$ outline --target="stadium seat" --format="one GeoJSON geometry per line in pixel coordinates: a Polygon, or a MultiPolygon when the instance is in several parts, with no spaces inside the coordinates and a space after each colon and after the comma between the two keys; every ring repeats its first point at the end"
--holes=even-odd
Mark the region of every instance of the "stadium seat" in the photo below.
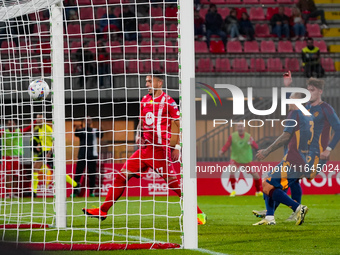
{"type": "Polygon", "coordinates": [[[279,41],[278,44],[278,52],[281,53],[292,53],[293,51],[292,43],[289,41],[279,41]]]}
{"type": "Polygon", "coordinates": [[[269,72],[282,72],[283,70],[282,64],[280,59],[278,58],[269,58],[267,62],[267,68],[269,72]]]}
{"type": "Polygon", "coordinates": [[[229,59],[225,58],[216,58],[215,71],[218,72],[231,72],[231,68],[229,59]]]}
{"type": "Polygon", "coordinates": [[[151,35],[150,26],[148,23],[139,23],[138,25],[138,29],[140,34],[142,37],[143,38],[150,38],[151,35]]]}
{"type": "Polygon", "coordinates": [[[152,36],[158,38],[164,38],[165,33],[166,29],[166,28],[165,24],[154,24],[152,28],[152,36]]]}
{"type": "Polygon", "coordinates": [[[94,0],[96,1],[92,1],[94,5],[106,5],[107,1],[105,0],[94,0]]]}
{"type": "Polygon", "coordinates": [[[322,37],[320,30],[320,28],[318,24],[307,24],[306,27],[307,33],[308,31],[308,36],[311,37],[322,37]]]}
{"type": "Polygon", "coordinates": [[[295,44],[295,52],[300,53],[301,53],[302,50],[305,46],[306,48],[306,41],[296,41],[295,44]]]}
{"type": "Polygon", "coordinates": [[[247,62],[245,58],[235,58],[232,62],[233,71],[236,72],[247,72],[248,70],[248,66],[247,62]]]}
{"type": "Polygon", "coordinates": [[[107,12],[106,8],[104,7],[98,7],[96,10],[96,18],[99,19],[104,16],[107,12]]]}
{"type": "Polygon", "coordinates": [[[151,52],[155,54],[156,52],[156,47],[154,47],[154,45],[149,41],[142,41],[140,44],[140,53],[150,54],[151,52]]]}
{"type": "Polygon", "coordinates": [[[229,15],[230,11],[231,10],[227,7],[223,7],[225,8],[218,8],[218,11],[219,13],[223,19],[223,20],[229,15]]]}
{"type": "Polygon", "coordinates": [[[198,53],[209,53],[206,42],[202,41],[195,41],[195,52],[198,53]]]}
{"type": "Polygon", "coordinates": [[[260,0],[260,4],[267,5],[275,5],[276,3],[276,1],[274,0],[260,0]]]}
{"type": "Polygon", "coordinates": [[[124,47],[125,53],[137,53],[138,49],[137,46],[137,42],[135,41],[125,41],[125,43],[124,47]]]}
{"type": "Polygon", "coordinates": [[[178,60],[176,59],[167,59],[166,63],[165,67],[166,65],[166,72],[169,73],[177,73],[178,71],[178,60]]]}
{"type": "Polygon", "coordinates": [[[248,4],[257,5],[259,3],[258,0],[243,0],[243,4],[248,4]]]}
{"type": "Polygon", "coordinates": [[[259,46],[257,42],[258,41],[253,40],[255,41],[246,41],[244,44],[244,52],[247,53],[255,53],[259,52],[259,46]]]}
{"type": "Polygon", "coordinates": [[[211,53],[225,53],[225,48],[224,43],[220,40],[218,41],[210,41],[210,45],[209,49],[211,53]]]}
{"type": "Polygon", "coordinates": [[[227,52],[230,53],[242,53],[242,46],[240,42],[238,41],[229,41],[227,44],[227,52]]]}
{"type": "Polygon", "coordinates": [[[167,20],[176,20],[177,22],[177,11],[178,11],[177,7],[166,7],[165,12],[165,16],[167,20]]]}
{"type": "Polygon", "coordinates": [[[163,20],[163,9],[160,7],[151,7],[151,17],[155,20],[163,20]]]}
{"type": "Polygon", "coordinates": [[[94,12],[93,8],[87,7],[83,8],[79,8],[80,10],[80,20],[92,20],[94,16],[93,14],[94,12]]]}
{"type": "Polygon", "coordinates": [[[44,74],[51,74],[51,70],[52,66],[51,65],[51,60],[49,59],[45,59],[44,57],[43,62],[43,68],[44,74]]]}
{"type": "Polygon", "coordinates": [[[81,49],[82,47],[81,41],[75,40],[76,41],[72,41],[70,48],[72,54],[76,53],[78,49],[81,49]]]}
{"type": "Polygon", "coordinates": [[[178,38],[178,29],[176,24],[171,24],[168,31],[167,37],[170,38],[178,38]]]}
{"type": "Polygon", "coordinates": [[[112,72],[115,74],[121,74],[125,72],[124,60],[120,60],[116,61],[113,61],[112,64],[112,72]]]}
{"type": "Polygon", "coordinates": [[[226,0],[201,0],[200,3],[201,4],[225,4],[226,2],[226,0]]]}
{"type": "Polygon", "coordinates": [[[201,18],[202,17],[205,21],[205,17],[208,11],[208,9],[206,8],[201,8],[199,12],[201,18]]]}
{"type": "Polygon", "coordinates": [[[120,8],[119,6],[114,9],[114,14],[116,17],[120,17],[121,11],[121,6],[120,8]]]}
{"type": "Polygon", "coordinates": [[[16,52],[16,48],[17,46],[15,42],[13,41],[9,41],[6,40],[2,41],[1,45],[1,49],[0,49],[2,53],[8,54],[12,54],[16,52]]]}
{"type": "Polygon", "coordinates": [[[260,37],[264,38],[272,36],[270,34],[270,30],[268,24],[256,24],[255,27],[255,35],[256,37],[260,37]]]}
{"type": "Polygon", "coordinates": [[[292,5],[295,3],[291,0],[277,0],[277,4],[282,5],[286,4],[291,5],[292,5]]]}
{"type": "MultiPolygon", "coordinates": [[[[96,54],[98,47],[102,47],[101,48],[104,46],[98,46],[97,48],[96,41],[94,40],[90,40],[86,48],[87,50],[91,51],[94,55],[95,57],[96,55],[96,54]]],[[[108,51],[106,50],[110,47],[106,46],[104,47],[106,52],[108,51]]]]}
{"type": "Polygon", "coordinates": [[[325,71],[328,72],[333,72],[337,71],[335,69],[334,62],[332,58],[321,58],[321,64],[325,71]]]}
{"type": "Polygon", "coordinates": [[[314,45],[319,48],[321,53],[326,53],[328,52],[327,47],[327,46],[324,40],[319,40],[321,41],[314,41],[314,45]]]}
{"type": "Polygon", "coordinates": [[[278,13],[278,7],[269,7],[267,8],[266,19],[269,20],[270,20],[273,15],[277,13],[278,13]]]}
{"type": "Polygon", "coordinates": [[[274,53],[276,52],[275,45],[273,41],[261,41],[261,43],[260,48],[261,52],[266,53],[274,53]]]}
{"type": "Polygon", "coordinates": [[[256,58],[251,58],[250,63],[250,70],[253,72],[266,72],[266,68],[264,59],[262,58],[254,59],[256,58]]]}
{"type": "Polygon", "coordinates": [[[127,73],[139,73],[138,70],[138,61],[134,59],[133,59],[126,61],[127,71],[127,73]]]}
{"type": "Polygon", "coordinates": [[[107,52],[113,54],[121,54],[122,52],[122,46],[120,42],[118,41],[111,41],[111,43],[109,42],[107,42],[107,46],[111,46],[106,48],[107,52]]]}
{"type": "Polygon", "coordinates": [[[242,4],[242,1],[240,0],[226,0],[226,3],[229,4],[242,4]]]}
{"type": "Polygon", "coordinates": [[[33,33],[49,32],[50,31],[49,27],[46,23],[44,24],[34,24],[33,29],[33,33]]]}
{"type": "Polygon", "coordinates": [[[80,38],[81,36],[81,32],[80,25],[78,24],[69,24],[67,27],[67,32],[66,30],[67,35],[71,38],[80,38]]]}
{"type": "Polygon", "coordinates": [[[210,58],[200,58],[198,61],[197,68],[197,72],[213,72],[213,66],[212,62],[210,58]]]}
{"type": "Polygon", "coordinates": [[[95,33],[94,25],[92,24],[87,24],[84,26],[83,33],[84,37],[88,38],[92,38],[94,39],[95,37],[95,35],[94,31],[95,33]]]}
{"type": "Polygon", "coordinates": [[[76,0],[79,6],[80,5],[91,5],[91,0],[76,0]]]}
{"type": "Polygon", "coordinates": [[[235,8],[237,12],[237,19],[241,19],[242,15],[242,13],[246,12],[247,14],[247,9],[244,7],[240,8],[235,8]]]}
{"type": "Polygon", "coordinates": [[[145,61],[144,64],[144,72],[147,73],[151,73],[152,69],[151,71],[151,62],[152,64],[153,70],[161,72],[162,70],[160,63],[160,60],[158,59],[156,59],[152,61],[145,61]]]}
{"type": "Polygon", "coordinates": [[[299,72],[301,70],[300,65],[300,63],[298,59],[296,58],[285,58],[285,71],[291,70],[289,71],[294,72],[299,72]]]}
{"type": "Polygon", "coordinates": [[[166,53],[169,54],[175,53],[174,48],[174,46],[171,41],[166,41],[166,43],[163,42],[165,41],[159,41],[158,46],[157,44],[157,49],[158,53],[164,53],[165,49],[166,51],[166,53]]]}
{"type": "Polygon", "coordinates": [[[262,7],[251,7],[249,17],[250,15],[250,20],[258,21],[263,20],[265,20],[265,17],[264,12],[262,7]]]}
{"type": "Polygon", "coordinates": [[[288,7],[284,7],[284,14],[288,16],[289,17],[293,16],[292,15],[292,9],[288,7]]]}
{"type": "Polygon", "coordinates": [[[129,1],[127,0],[108,0],[108,3],[111,4],[116,4],[125,3],[129,3],[129,1]]]}

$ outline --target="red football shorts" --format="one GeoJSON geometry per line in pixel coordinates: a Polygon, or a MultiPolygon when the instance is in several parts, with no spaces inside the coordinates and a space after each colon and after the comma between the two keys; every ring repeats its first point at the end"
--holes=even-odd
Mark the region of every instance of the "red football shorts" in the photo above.
{"type": "Polygon", "coordinates": [[[5,157],[3,157],[3,166],[6,174],[11,175],[19,175],[20,163],[19,158],[14,158],[7,156],[5,157]]]}
{"type": "Polygon", "coordinates": [[[153,169],[164,178],[165,177],[171,175],[175,175],[176,173],[171,162],[171,152],[169,147],[164,145],[159,145],[155,146],[150,144],[146,144],[139,149],[127,160],[123,166],[123,169],[126,169],[131,172],[139,175],[143,172],[147,171],[149,167],[153,169]]]}

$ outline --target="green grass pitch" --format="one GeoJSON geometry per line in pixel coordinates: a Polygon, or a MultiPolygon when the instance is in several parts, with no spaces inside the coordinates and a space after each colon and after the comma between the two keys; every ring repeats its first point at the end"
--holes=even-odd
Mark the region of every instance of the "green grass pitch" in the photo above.
{"type": "MultiPolygon", "coordinates": [[[[199,234],[199,248],[204,249],[199,251],[187,250],[158,250],[114,251],[114,254],[213,254],[340,254],[340,195],[304,195],[302,202],[310,208],[303,225],[297,226],[292,222],[285,222],[292,210],[281,204],[276,213],[277,226],[251,226],[258,221],[251,213],[253,209],[260,210],[264,209],[264,202],[262,198],[250,196],[241,196],[233,198],[225,196],[202,196],[197,199],[201,208],[208,216],[208,221],[206,225],[198,226],[199,234]]],[[[79,213],[84,204],[83,199],[77,199],[74,205],[74,215],[80,215],[74,218],[74,227],[81,229],[86,222],[88,227],[95,227],[99,226],[98,220],[90,218],[86,219],[79,213]]],[[[148,224],[152,225],[154,220],[149,214],[153,212],[161,216],[167,209],[161,204],[160,208],[156,208],[146,200],[142,204],[143,222],[145,228],[148,224]]],[[[139,202],[133,203],[129,202],[129,209],[126,208],[126,202],[120,202],[115,208],[115,214],[123,213],[127,210],[132,214],[139,211],[139,202]]],[[[59,251],[57,252],[39,252],[36,254],[97,254],[95,251],[59,251]]],[[[132,230],[127,234],[135,236],[141,235],[145,238],[152,239],[153,231],[140,233],[139,230],[132,230]]],[[[124,228],[126,224],[126,216],[117,216],[114,221],[115,226],[124,228]]],[[[128,220],[129,227],[138,227],[140,216],[130,216],[128,220]]],[[[111,216],[100,224],[100,229],[110,228],[113,224],[111,216]]],[[[169,205],[169,216],[178,214],[178,204],[169,205]]],[[[175,230],[178,225],[177,218],[168,220],[169,228],[175,230]]],[[[72,231],[60,232],[59,240],[67,240],[70,236],[72,231]]],[[[98,233],[89,233],[88,239],[98,241],[98,233]]],[[[175,233],[170,235],[171,241],[177,240],[180,242],[179,235],[175,233]]],[[[80,241],[83,237],[80,230],[75,230],[72,236],[79,236],[80,241]]],[[[40,239],[44,232],[40,231],[33,235],[34,239],[40,239]]],[[[160,239],[166,239],[166,235],[161,231],[157,234],[160,239]]],[[[6,239],[14,238],[12,232],[6,232],[6,239]]],[[[102,240],[110,240],[111,236],[102,235],[102,240]]],[[[103,251],[98,254],[111,254],[113,251],[103,251]]],[[[119,233],[127,232],[122,229],[115,238],[119,239],[119,233]]],[[[156,222],[165,222],[162,220],[156,218],[156,222]]],[[[98,197],[97,202],[93,201],[93,205],[98,205],[98,197]]],[[[174,196],[171,201],[177,201],[174,196]]],[[[25,234],[20,238],[25,239],[25,234]]],[[[166,228],[159,225],[158,228],[166,228]]]]}

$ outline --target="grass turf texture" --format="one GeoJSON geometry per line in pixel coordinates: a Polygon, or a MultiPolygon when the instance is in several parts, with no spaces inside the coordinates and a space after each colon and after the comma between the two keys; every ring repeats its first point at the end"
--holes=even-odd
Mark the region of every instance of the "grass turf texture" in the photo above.
{"type": "MultiPolygon", "coordinates": [[[[251,213],[253,209],[260,210],[264,209],[264,202],[262,198],[258,197],[241,196],[233,198],[222,196],[203,196],[198,198],[199,206],[209,216],[207,225],[199,226],[199,247],[210,251],[231,254],[339,254],[340,216],[340,195],[305,195],[302,202],[310,208],[303,225],[297,227],[294,222],[284,222],[287,217],[291,214],[291,210],[281,204],[276,213],[277,226],[251,226],[258,221],[251,213]]],[[[136,251],[115,251],[115,254],[204,254],[199,251],[175,250],[140,250],[136,251]]],[[[95,254],[95,251],[72,252],[68,251],[59,252],[40,252],[36,254],[95,254]]],[[[81,199],[77,199],[73,211],[78,215],[84,203],[81,199]]],[[[74,217],[74,226],[80,228],[85,222],[85,217],[74,217]]],[[[112,227],[112,216],[100,223],[102,229],[112,227]]],[[[126,202],[116,204],[115,213],[124,212],[126,208],[126,202]]],[[[88,228],[99,226],[99,221],[95,219],[87,219],[88,228]]],[[[174,204],[169,207],[170,215],[176,215],[178,211],[178,204],[174,204]]],[[[138,227],[139,220],[131,216],[129,227],[138,227]]],[[[115,221],[116,226],[124,226],[123,216],[118,216],[115,221]],[[120,224],[117,219],[120,218],[120,224]]],[[[138,210],[139,203],[129,203],[131,212],[138,210]]],[[[60,232],[60,240],[66,240],[70,237],[69,233],[60,232]]],[[[151,224],[153,216],[143,216],[145,224],[151,224]]],[[[98,234],[92,233],[86,238],[94,241],[98,240],[98,234]]],[[[145,203],[145,213],[152,212],[154,208],[147,208],[152,204],[145,203]]],[[[179,224],[170,220],[169,227],[175,229],[179,224]]],[[[153,239],[152,233],[144,232],[143,237],[153,239]]],[[[112,236],[102,235],[102,240],[112,239],[112,236]]],[[[103,251],[99,254],[112,254],[112,251],[103,251]]],[[[166,238],[165,234],[161,232],[157,237],[166,238]]],[[[174,233],[170,238],[174,240],[178,234],[174,233]]],[[[135,235],[137,230],[133,230],[128,234],[135,235]]],[[[9,235],[6,229],[6,238],[14,237],[9,235]]],[[[36,239],[42,237],[42,232],[40,236],[35,236],[36,239]]],[[[76,235],[81,232],[73,231],[76,235]]],[[[174,197],[172,201],[179,201],[174,197]]],[[[98,201],[92,203],[97,206],[98,201]]],[[[160,215],[164,208],[160,208],[160,215]]],[[[79,239],[84,238],[82,233],[79,239]]]]}

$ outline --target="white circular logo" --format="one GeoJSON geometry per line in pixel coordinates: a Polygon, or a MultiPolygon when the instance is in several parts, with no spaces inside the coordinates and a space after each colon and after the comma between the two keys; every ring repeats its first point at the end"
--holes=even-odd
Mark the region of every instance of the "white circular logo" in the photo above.
{"type": "MultiPolygon", "coordinates": [[[[247,193],[252,187],[253,183],[253,179],[252,175],[248,174],[249,173],[243,172],[238,171],[234,174],[236,179],[235,186],[235,190],[237,195],[242,195],[247,193]]],[[[231,172],[227,171],[222,173],[221,177],[221,181],[224,188],[228,193],[232,193],[232,189],[230,179],[230,173],[231,172]]]]}
{"type": "Polygon", "coordinates": [[[146,120],[146,124],[148,125],[152,125],[154,122],[154,114],[152,112],[148,112],[146,115],[145,120],[146,120]]]}

